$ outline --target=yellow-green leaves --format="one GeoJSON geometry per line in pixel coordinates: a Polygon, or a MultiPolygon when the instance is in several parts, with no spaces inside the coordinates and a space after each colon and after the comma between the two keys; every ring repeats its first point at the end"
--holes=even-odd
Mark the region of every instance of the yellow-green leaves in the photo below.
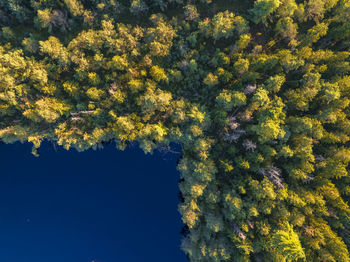
{"type": "Polygon", "coordinates": [[[100,100],[100,98],[106,93],[102,90],[98,89],[95,87],[91,88],[90,88],[86,91],[86,95],[91,99],[96,100],[100,100]]]}
{"type": "Polygon", "coordinates": [[[149,44],[150,54],[153,56],[158,56],[162,57],[168,55],[171,47],[173,38],[176,36],[176,32],[172,27],[172,26],[167,23],[163,20],[163,18],[156,16],[158,15],[154,15],[150,17],[154,22],[155,23],[155,27],[149,28],[147,32],[151,40],[149,44]]]}
{"type": "Polygon", "coordinates": [[[285,40],[287,41],[290,46],[294,46],[298,44],[297,40],[296,42],[296,37],[298,33],[298,25],[295,23],[294,23],[292,18],[288,17],[284,17],[279,20],[278,21],[276,25],[276,33],[285,40]]]}
{"type": "Polygon", "coordinates": [[[144,96],[140,97],[138,103],[141,107],[143,111],[144,114],[153,113],[156,111],[163,112],[169,109],[170,103],[172,99],[172,97],[171,93],[157,89],[158,90],[148,89],[147,90],[144,96]]]}
{"type": "Polygon", "coordinates": [[[308,33],[305,38],[305,43],[309,45],[313,43],[316,43],[320,38],[325,36],[327,34],[328,28],[328,24],[326,23],[318,23],[313,27],[308,30],[308,33]]]}
{"type": "Polygon", "coordinates": [[[228,38],[232,36],[235,30],[239,34],[246,33],[248,29],[248,25],[246,21],[240,16],[235,16],[235,14],[227,10],[224,12],[220,12],[215,15],[211,21],[207,19],[199,23],[199,28],[202,33],[209,37],[213,37],[215,41],[221,38],[228,38]]]}
{"type": "Polygon", "coordinates": [[[219,83],[218,78],[217,76],[210,72],[204,79],[203,81],[204,83],[205,84],[210,87],[217,85],[219,83]]]}
{"type": "Polygon", "coordinates": [[[42,28],[46,28],[50,25],[52,17],[51,11],[48,9],[44,9],[42,10],[38,10],[37,13],[37,18],[39,23],[42,28]]]}
{"type": "Polygon", "coordinates": [[[40,49],[41,52],[47,54],[53,58],[58,60],[60,64],[64,65],[68,63],[69,61],[69,54],[66,48],[63,46],[58,38],[51,36],[45,41],[39,41],[40,49]]]}
{"type": "Polygon", "coordinates": [[[112,68],[114,67],[115,68],[119,70],[125,70],[128,66],[129,65],[128,63],[127,56],[125,54],[122,56],[114,56],[109,64],[109,67],[112,68]]]}
{"type": "Polygon", "coordinates": [[[62,86],[65,91],[66,92],[70,95],[72,96],[77,95],[77,94],[79,90],[77,83],[67,81],[63,83],[62,86]]]}
{"type": "Polygon", "coordinates": [[[295,232],[294,231],[292,226],[287,223],[286,224],[286,229],[284,230],[279,230],[274,233],[272,239],[272,248],[277,250],[275,251],[282,256],[284,260],[288,262],[297,261],[305,261],[306,257],[304,251],[302,247],[297,233],[295,232]]]}
{"type": "Polygon", "coordinates": [[[23,56],[23,51],[19,49],[7,53],[1,54],[1,60],[0,60],[3,65],[15,70],[20,70],[25,68],[27,64],[27,63],[24,57],[23,56]]]}
{"type": "Polygon", "coordinates": [[[192,120],[199,121],[197,122],[202,123],[204,121],[205,117],[205,112],[201,112],[198,108],[197,106],[193,106],[190,111],[188,115],[190,117],[194,119],[192,120]]]}
{"type": "Polygon", "coordinates": [[[168,81],[168,78],[163,68],[162,68],[158,66],[153,66],[150,70],[150,74],[154,80],[158,82],[162,80],[167,81],[168,81]]]}
{"type": "Polygon", "coordinates": [[[265,83],[264,88],[268,90],[270,92],[275,93],[279,92],[280,89],[283,84],[284,84],[285,80],[285,76],[283,75],[274,75],[276,76],[271,76],[265,83]]]}
{"type": "Polygon", "coordinates": [[[261,88],[258,88],[254,95],[252,99],[252,101],[256,102],[260,107],[268,104],[270,100],[268,95],[268,91],[265,90],[261,88]]]}
{"type": "Polygon", "coordinates": [[[84,11],[83,5],[81,4],[80,0],[64,0],[64,2],[68,8],[71,13],[75,16],[82,15],[84,11]]]}
{"type": "Polygon", "coordinates": [[[236,43],[235,48],[237,51],[240,51],[246,48],[250,42],[251,40],[251,35],[249,34],[242,34],[239,39],[236,43]]]}
{"type": "Polygon", "coordinates": [[[184,223],[188,225],[189,228],[193,228],[196,224],[197,221],[199,217],[199,212],[200,210],[196,203],[192,200],[190,203],[184,204],[180,206],[179,210],[182,215],[182,219],[184,223]]]}
{"type": "Polygon", "coordinates": [[[224,90],[216,97],[216,101],[218,105],[218,106],[228,111],[229,110],[231,110],[233,105],[232,98],[232,94],[226,90],[224,90]]]}
{"type": "Polygon", "coordinates": [[[204,190],[205,189],[207,185],[203,184],[194,184],[191,188],[191,195],[195,198],[196,198],[202,195],[204,190]]]}
{"type": "Polygon", "coordinates": [[[220,160],[220,164],[222,167],[225,173],[228,173],[230,172],[235,168],[231,165],[233,164],[227,161],[220,160]]]}
{"type": "Polygon", "coordinates": [[[52,123],[54,122],[61,116],[71,108],[70,105],[67,104],[55,98],[50,98],[46,97],[36,101],[36,102],[30,105],[28,109],[26,109],[23,113],[24,116],[36,122],[43,121],[43,120],[47,122],[52,123]]]}
{"type": "Polygon", "coordinates": [[[140,91],[143,87],[143,81],[139,79],[133,79],[128,82],[128,86],[131,92],[135,92],[140,91]]]}
{"type": "Polygon", "coordinates": [[[245,59],[241,58],[239,59],[234,63],[234,67],[236,71],[240,74],[246,73],[249,68],[249,64],[250,64],[248,59],[245,59]]]}
{"type": "Polygon", "coordinates": [[[284,130],[280,128],[279,122],[274,121],[270,119],[269,119],[264,122],[261,122],[256,128],[256,132],[259,137],[259,140],[262,142],[266,142],[271,140],[276,139],[280,137],[283,138],[284,134],[285,134],[284,130]]]}

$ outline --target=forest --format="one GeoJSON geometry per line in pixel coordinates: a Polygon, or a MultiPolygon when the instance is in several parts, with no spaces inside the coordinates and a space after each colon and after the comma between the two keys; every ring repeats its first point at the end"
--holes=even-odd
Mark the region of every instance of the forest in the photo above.
{"type": "Polygon", "coordinates": [[[180,144],[183,154],[179,161],[181,202],[178,208],[185,225],[181,247],[191,262],[252,261],[330,261],[335,262],[350,261],[350,180],[349,173],[350,151],[350,0],[95,0],[0,0],[0,139],[3,143],[28,142],[33,144],[32,154],[39,156],[40,144],[48,140],[67,149],[85,150],[102,147],[104,143],[113,142],[122,150],[135,141],[146,154],[161,148],[170,150],[170,143],[180,144]]]}

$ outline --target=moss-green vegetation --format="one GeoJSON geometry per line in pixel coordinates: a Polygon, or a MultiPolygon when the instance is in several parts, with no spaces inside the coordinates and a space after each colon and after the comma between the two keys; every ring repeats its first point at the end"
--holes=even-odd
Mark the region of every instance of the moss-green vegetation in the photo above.
{"type": "Polygon", "coordinates": [[[137,141],[145,152],[169,146],[170,142],[179,143],[184,151],[178,167],[181,173],[180,189],[183,198],[179,208],[186,226],[182,246],[191,261],[350,261],[348,249],[350,245],[350,209],[348,205],[350,190],[349,164],[350,160],[350,0],[266,0],[244,1],[204,0],[188,2],[165,0],[0,0],[0,138],[2,142],[28,141],[34,144],[32,153],[36,154],[42,140],[47,139],[65,147],[83,150],[96,147],[107,141],[114,141],[121,150],[132,141],[137,141]]]}

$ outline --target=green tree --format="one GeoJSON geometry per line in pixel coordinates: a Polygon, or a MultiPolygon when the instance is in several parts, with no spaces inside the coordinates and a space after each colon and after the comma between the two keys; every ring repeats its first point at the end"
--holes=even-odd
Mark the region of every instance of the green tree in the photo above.
{"type": "Polygon", "coordinates": [[[261,22],[266,23],[268,18],[270,17],[270,15],[274,13],[280,5],[282,3],[278,0],[255,0],[253,8],[248,11],[252,14],[252,21],[257,24],[257,23],[261,22]]]}
{"type": "Polygon", "coordinates": [[[290,226],[287,222],[286,226],[286,230],[279,230],[274,233],[272,237],[272,247],[276,249],[278,254],[282,255],[283,259],[284,260],[289,261],[293,261],[304,260],[305,262],[305,254],[303,250],[297,233],[295,233],[292,226],[290,226]]]}

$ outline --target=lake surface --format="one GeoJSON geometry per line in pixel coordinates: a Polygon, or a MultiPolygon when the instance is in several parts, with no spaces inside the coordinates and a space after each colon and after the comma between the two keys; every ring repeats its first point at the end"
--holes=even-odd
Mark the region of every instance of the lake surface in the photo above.
{"type": "Polygon", "coordinates": [[[146,155],[136,146],[121,152],[112,145],[108,145],[102,150],[93,150],[79,153],[74,150],[67,151],[61,148],[56,149],[48,142],[42,146],[39,159],[31,155],[31,145],[18,143],[10,145],[0,144],[0,262],[108,262],[165,262],[187,262],[184,254],[180,249],[181,230],[182,226],[181,217],[177,210],[179,173],[176,169],[176,162],[179,155],[155,152],[154,155],[146,155]]]}

